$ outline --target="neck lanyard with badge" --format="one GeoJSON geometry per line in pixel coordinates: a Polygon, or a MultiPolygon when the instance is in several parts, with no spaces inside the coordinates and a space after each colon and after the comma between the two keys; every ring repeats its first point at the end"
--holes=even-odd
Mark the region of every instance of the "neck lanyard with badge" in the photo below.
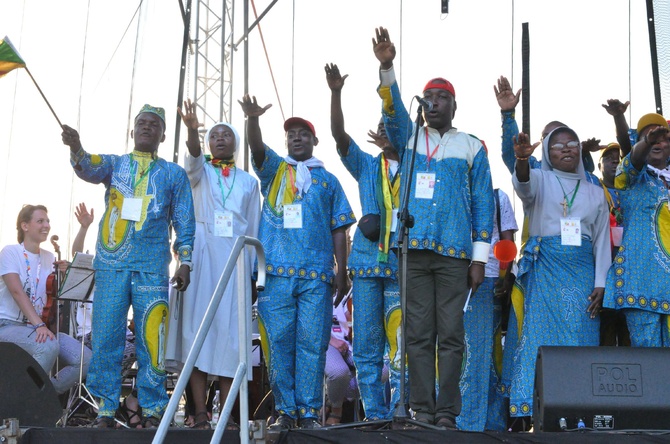
{"type": "Polygon", "coordinates": [[[581,179],[578,180],[576,185],[569,200],[568,201],[568,196],[559,177],[556,174],[555,176],[561,188],[564,198],[561,204],[563,207],[563,217],[560,218],[561,236],[561,245],[577,246],[581,246],[581,221],[579,217],[573,217],[569,216],[572,207],[580,185],[581,179]]]}
{"type": "MultiPolygon", "coordinates": [[[[122,219],[136,222],[141,220],[143,198],[135,198],[135,189],[148,175],[153,168],[157,159],[153,159],[147,169],[140,174],[140,178],[135,183],[136,171],[132,175],[131,188],[133,192],[133,197],[124,197],[121,217],[122,219]]],[[[129,155],[132,163],[134,159],[132,154],[129,155]]],[[[137,167],[139,167],[139,163],[136,163],[137,167]]]]}
{"type": "Polygon", "coordinates": [[[24,284],[24,290],[27,294],[36,312],[37,312],[41,317],[44,305],[42,298],[38,297],[37,292],[39,285],[41,269],[41,256],[38,252],[38,261],[36,275],[34,280],[31,280],[31,267],[29,258],[24,244],[20,243],[23,249],[23,254],[26,265],[26,284],[24,284]]]}
{"type": "MultiPolygon", "coordinates": [[[[293,203],[283,205],[283,228],[290,229],[302,229],[302,204],[297,204],[293,203]]],[[[293,168],[291,165],[287,165],[287,172],[289,176],[289,185],[291,189],[296,190],[296,179],[293,175],[293,168]]]]}
{"type": "Polygon", "coordinates": [[[417,172],[415,198],[420,199],[432,199],[433,197],[436,179],[436,174],[430,172],[430,164],[431,160],[437,151],[440,145],[439,141],[431,152],[429,142],[428,129],[425,127],[426,157],[426,172],[417,172]]]}
{"type": "MultiPolygon", "coordinates": [[[[227,179],[224,175],[223,168],[220,169],[220,174],[217,173],[218,184],[221,192],[223,210],[215,210],[214,219],[214,234],[218,237],[233,237],[233,212],[225,208],[226,202],[232,191],[235,183],[237,168],[233,167],[234,170],[232,183],[226,195],[221,179],[222,176],[227,183],[227,179]]],[[[219,170],[217,167],[215,170],[219,170]]]]}

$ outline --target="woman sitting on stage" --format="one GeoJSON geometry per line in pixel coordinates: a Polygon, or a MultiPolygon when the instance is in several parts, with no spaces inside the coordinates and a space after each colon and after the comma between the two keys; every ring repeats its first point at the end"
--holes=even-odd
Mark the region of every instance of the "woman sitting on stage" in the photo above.
{"type": "MultiPolygon", "coordinates": [[[[50,226],[46,208],[41,205],[26,205],[20,211],[17,220],[17,232],[18,244],[5,246],[0,253],[0,338],[0,342],[9,342],[14,343],[29,353],[48,374],[51,370],[58,356],[62,368],[51,380],[57,393],[62,394],[71,388],[78,380],[81,355],[81,344],[73,338],[63,333],[58,333],[58,339],[47,326],[42,317],[47,301],[47,281],[55,263],[60,269],[68,263],[64,261],[55,262],[54,254],[40,248],[40,244],[46,240],[50,230],[50,226]]],[[[85,347],[83,363],[83,374],[86,375],[92,353],[85,347]]]]}

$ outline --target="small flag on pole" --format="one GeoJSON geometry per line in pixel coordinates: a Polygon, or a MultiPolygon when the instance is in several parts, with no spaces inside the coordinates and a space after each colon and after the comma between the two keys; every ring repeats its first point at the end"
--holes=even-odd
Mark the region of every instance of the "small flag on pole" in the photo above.
{"type": "Polygon", "coordinates": [[[0,40],[0,78],[4,76],[14,69],[21,68],[25,68],[26,71],[59,124],[62,127],[61,121],[58,117],[28,68],[26,66],[25,62],[20,55],[7,36],[5,36],[3,40],[0,40]]]}
{"type": "Polygon", "coordinates": [[[23,68],[26,64],[12,44],[6,35],[3,40],[0,40],[0,77],[2,77],[11,71],[18,68],[23,68]]]}

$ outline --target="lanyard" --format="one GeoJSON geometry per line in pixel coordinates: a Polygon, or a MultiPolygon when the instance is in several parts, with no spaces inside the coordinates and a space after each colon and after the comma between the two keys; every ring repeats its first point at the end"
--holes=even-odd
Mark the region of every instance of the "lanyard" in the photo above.
{"type": "Polygon", "coordinates": [[[426,166],[427,166],[426,170],[429,171],[430,167],[430,162],[439,147],[440,143],[438,142],[432,152],[431,151],[430,153],[428,132],[426,128],[425,132],[426,146],[426,157],[427,155],[426,166]]]}
{"type": "MultiPolygon", "coordinates": [[[[215,170],[220,170],[220,174],[217,174],[219,189],[220,187],[222,198],[222,203],[224,210],[227,199],[230,195],[234,186],[236,177],[237,167],[233,167],[234,171],[233,180],[227,194],[225,194],[221,179],[221,176],[223,176],[223,168],[217,169],[219,168],[215,168],[215,170]]],[[[225,179],[227,183],[227,180],[224,176],[224,181],[225,179]]]]}
{"type": "Polygon", "coordinates": [[[35,280],[31,282],[30,277],[30,272],[31,268],[30,263],[25,247],[22,243],[23,253],[26,264],[26,280],[30,287],[30,294],[29,296],[32,304],[34,307],[37,300],[37,289],[39,284],[41,268],[41,257],[42,256],[38,255],[38,263],[36,276],[35,280]]]}
{"type": "Polygon", "coordinates": [[[289,176],[289,184],[291,187],[291,189],[294,193],[298,191],[295,184],[296,184],[296,179],[293,175],[293,166],[289,164],[287,164],[287,168],[289,176]]]}
{"type": "MultiPolygon", "coordinates": [[[[133,174],[132,177],[131,189],[133,190],[133,196],[136,186],[139,185],[152,169],[156,163],[156,159],[153,159],[151,163],[147,169],[141,174],[139,180],[135,183],[135,178],[136,174],[133,174]]],[[[131,161],[134,161],[134,158],[132,154],[130,154],[131,161]]]]}
{"type": "Polygon", "coordinates": [[[561,205],[563,206],[563,217],[565,217],[569,214],[581,182],[581,179],[578,180],[577,184],[572,193],[572,196],[568,203],[568,197],[564,189],[561,181],[559,177],[555,175],[558,181],[564,195],[564,199],[561,205]]]}

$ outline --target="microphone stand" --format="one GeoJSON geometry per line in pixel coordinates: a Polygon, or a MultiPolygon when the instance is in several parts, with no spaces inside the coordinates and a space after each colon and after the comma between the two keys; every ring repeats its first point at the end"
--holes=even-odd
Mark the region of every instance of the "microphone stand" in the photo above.
{"type": "Polygon", "coordinates": [[[423,105],[419,103],[415,125],[413,146],[409,163],[401,159],[407,183],[402,192],[399,212],[398,249],[399,277],[401,318],[401,340],[398,346],[401,358],[400,371],[400,398],[394,409],[393,420],[385,420],[368,421],[323,427],[331,430],[363,426],[381,429],[388,425],[393,429],[404,429],[416,426],[433,430],[442,430],[440,427],[414,420],[409,415],[405,394],[406,360],[406,329],[405,320],[407,288],[406,284],[407,266],[407,247],[410,229],[414,227],[414,218],[409,212],[408,208],[412,182],[419,129],[422,122],[423,105]]]}
{"type": "Polygon", "coordinates": [[[405,187],[401,198],[399,215],[398,248],[399,280],[401,316],[401,340],[399,345],[401,354],[400,377],[400,398],[395,408],[391,426],[392,429],[403,429],[409,426],[413,425],[428,429],[442,430],[436,426],[412,419],[409,415],[406,398],[405,380],[406,370],[406,319],[407,287],[407,261],[409,230],[414,227],[414,217],[410,214],[408,209],[412,186],[414,166],[416,154],[419,131],[422,121],[423,105],[419,102],[415,124],[414,139],[410,158],[408,163],[404,162],[407,183],[405,187]]]}

